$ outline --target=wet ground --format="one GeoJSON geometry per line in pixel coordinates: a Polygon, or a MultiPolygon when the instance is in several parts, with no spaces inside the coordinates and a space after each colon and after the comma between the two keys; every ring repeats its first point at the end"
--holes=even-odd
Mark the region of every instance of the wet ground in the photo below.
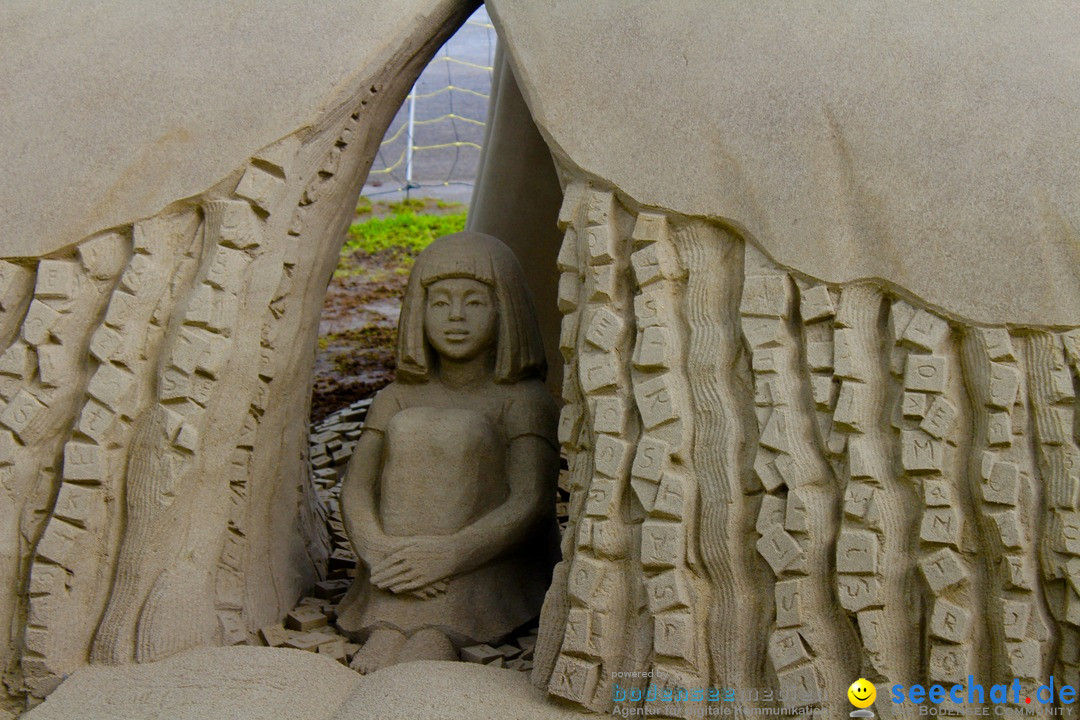
{"type": "MultiPolygon", "coordinates": [[[[329,414],[360,399],[369,397],[394,380],[396,329],[401,301],[415,253],[401,248],[393,248],[373,253],[353,252],[343,254],[327,290],[321,318],[315,366],[311,412],[312,424],[318,423],[329,414]]],[[[415,212],[429,214],[461,213],[465,206],[424,198],[424,204],[415,212]]],[[[375,201],[370,211],[357,216],[358,221],[391,215],[396,208],[387,202],[375,201]]]]}

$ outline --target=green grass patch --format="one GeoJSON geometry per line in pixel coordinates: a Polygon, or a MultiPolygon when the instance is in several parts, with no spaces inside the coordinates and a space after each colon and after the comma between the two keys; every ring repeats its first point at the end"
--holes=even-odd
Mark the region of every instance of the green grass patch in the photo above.
{"type": "MultiPolygon", "coordinates": [[[[374,253],[385,250],[397,249],[408,255],[416,254],[440,236],[462,231],[465,226],[466,212],[441,215],[417,214],[401,203],[393,215],[382,218],[373,218],[351,224],[348,233],[349,237],[343,250],[350,252],[374,253]]],[[[418,202],[422,201],[405,201],[410,204],[418,202]]]]}

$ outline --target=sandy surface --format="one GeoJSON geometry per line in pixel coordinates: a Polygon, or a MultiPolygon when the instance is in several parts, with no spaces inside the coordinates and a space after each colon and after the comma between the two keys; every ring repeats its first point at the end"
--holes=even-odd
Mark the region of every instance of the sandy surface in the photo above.
{"type": "Polygon", "coordinates": [[[525,673],[466,663],[424,662],[393,666],[365,678],[326,657],[297,650],[238,646],[229,648],[199,648],[156,663],[118,667],[86,667],[75,672],[42,705],[23,716],[29,720],[165,720],[354,720],[393,718],[436,718],[477,720],[579,718],[584,715],[549,703],[542,692],[531,686],[525,673]]]}

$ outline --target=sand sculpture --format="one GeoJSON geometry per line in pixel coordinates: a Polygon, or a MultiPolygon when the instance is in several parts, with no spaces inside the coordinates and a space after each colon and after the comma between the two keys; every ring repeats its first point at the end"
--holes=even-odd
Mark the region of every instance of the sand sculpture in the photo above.
{"type": "Polygon", "coordinates": [[[496,238],[470,232],[440,238],[419,255],[412,272],[399,323],[397,380],[376,395],[343,485],[341,502],[349,538],[366,567],[338,609],[339,627],[359,634],[365,643],[352,665],[363,673],[408,660],[455,660],[461,646],[496,641],[538,615],[558,546],[552,501],[559,464],[556,436],[557,406],[542,382],[545,370],[543,348],[523,272],[511,251],[496,238]]]}
{"type": "MultiPolygon", "coordinates": [[[[522,258],[547,337],[562,361],[559,441],[571,467],[571,516],[543,610],[532,681],[575,708],[611,712],[619,684],[643,684],[642,672],[669,686],[788,690],[781,705],[848,711],[845,690],[855,678],[902,684],[1018,680],[1027,694],[1049,679],[1080,685],[1080,433],[1075,401],[1080,381],[1080,144],[1080,27],[1069,3],[913,6],[864,2],[627,4],[610,0],[560,6],[560,14],[524,0],[492,0],[488,5],[505,46],[488,147],[469,229],[498,235],[522,258]]],[[[96,168],[94,198],[58,168],[46,189],[14,158],[0,186],[5,231],[0,269],[0,473],[5,487],[2,626],[9,709],[46,696],[66,674],[90,662],[154,661],[190,646],[244,642],[253,628],[279,617],[319,571],[325,548],[307,487],[302,418],[316,316],[341,232],[379,137],[422,63],[471,6],[430,0],[404,6],[356,2],[375,30],[360,56],[334,55],[324,68],[360,68],[324,79],[329,90],[293,113],[249,119],[214,164],[170,148],[170,135],[128,137],[156,153],[143,162],[68,156],[75,168],[96,168]],[[44,229],[41,202],[84,213],[44,229]]],[[[62,137],[78,137],[60,114],[39,112],[62,137]]],[[[225,24],[213,18],[195,34],[213,46],[225,24]]],[[[0,112],[33,111],[31,87],[0,112]]]]}

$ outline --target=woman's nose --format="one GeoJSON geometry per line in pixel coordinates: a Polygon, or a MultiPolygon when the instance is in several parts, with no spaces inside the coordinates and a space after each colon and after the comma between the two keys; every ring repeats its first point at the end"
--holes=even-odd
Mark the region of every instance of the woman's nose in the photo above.
{"type": "Polygon", "coordinates": [[[451,300],[449,319],[464,319],[464,300],[456,299],[451,300]]]}

